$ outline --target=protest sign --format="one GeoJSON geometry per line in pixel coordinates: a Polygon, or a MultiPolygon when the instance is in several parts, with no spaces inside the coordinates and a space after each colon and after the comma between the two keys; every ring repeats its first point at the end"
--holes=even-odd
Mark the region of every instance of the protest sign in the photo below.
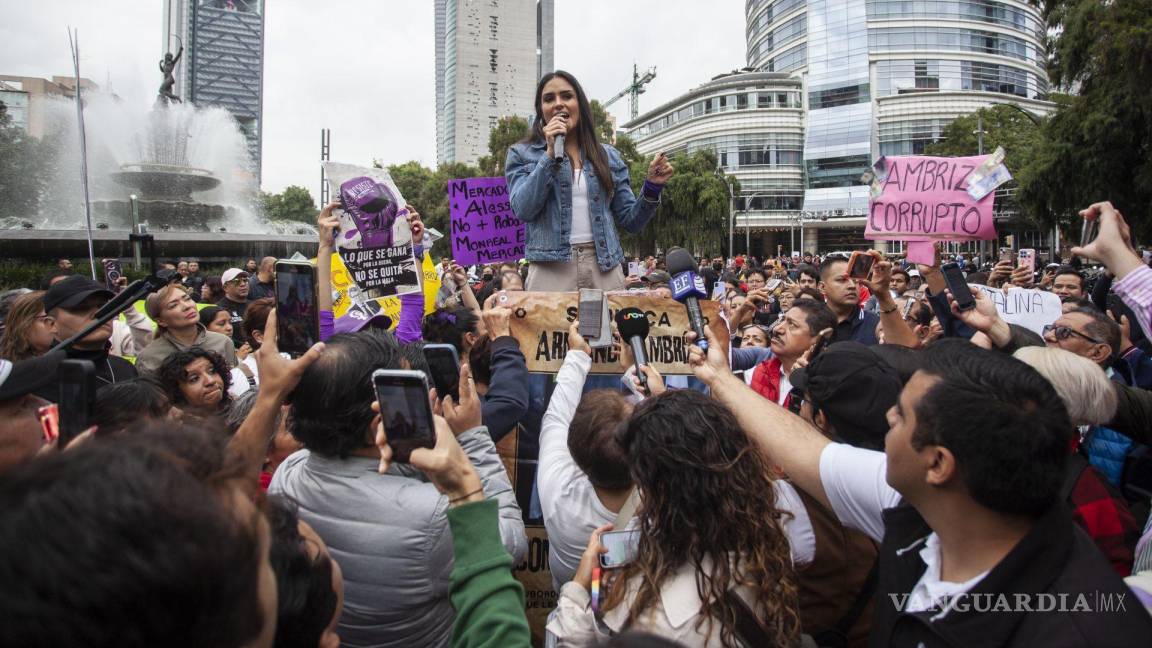
{"type": "MultiPolygon", "coordinates": [[[[395,297],[364,299],[361,292],[338,253],[333,253],[331,260],[331,288],[333,295],[333,317],[337,324],[337,331],[352,330],[358,328],[350,322],[341,325],[341,321],[346,319],[366,321],[379,314],[387,315],[391,320],[394,327],[398,323],[400,308],[400,299],[395,297]]],[[[442,285],[430,255],[426,252],[421,266],[424,277],[425,314],[433,312],[435,307],[435,297],[442,285]]]]}
{"type": "Polygon", "coordinates": [[[404,198],[386,170],[329,162],[322,162],[332,194],[339,197],[342,208],[333,212],[341,219],[336,236],[337,249],[349,274],[366,300],[418,291],[417,266],[404,198]]]}
{"type": "Polygon", "coordinates": [[[517,261],[525,256],[525,232],[523,224],[512,211],[505,177],[466,178],[449,181],[447,188],[451,222],[451,244],[453,261],[461,265],[465,265],[517,261]]]}
{"type": "Polygon", "coordinates": [[[1005,322],[1022,326],[1039,334],[1043,334],[1043,327],[1054,323],[1062,313],[1062,305],[1059,297],[1053,293],[1043,290],[1014,287],[1009,289],[1006,294],[1003,290],[976,284],[970,284],[986,294],[994,303],[1000,316],[1005,322]]]}
{"type": "MultiPolygon", "coordinates": [[[[568,347],[567,337],[570,326],[577,316],[578,293],[510,292],[508,306],[514,312],[510,322],[512,336],[516,338],[525,357],[528,371],[538,373],[557,373],[562,366],[568,347]]],[[[651,294],[621,292],[606,295],[611,318],[620,308],[635,307],[644,312],[649,320],[650,330],[646,345],[649,363],[663,375],[688,375],[692,373],[688,360],[688,345],[684,340],[684,334],[691,330],[685,307],[674,300],[651,294]]],[[[619,358],[613,347],[593,349],[591,374],[620,374],[619,358]]],[[[712,301],[700,301],[705,321],[718,339],[726,340],[728,335],[727,325],[719,315],[718,303],[712,301]]]]}
{"type": "Polygon", "coordinates": [[[968,194],[967,177],[990,156],[955,157],[902,156],[884,158],[883,178],[876,181],[879,185],[879,195],[873,192],[870,202],[865,237],[872,240],[932,241],[939,240],[973,240],[992,239],[996,237],[993,219],[994,193],[988,193],[978,201],[968,194]]]}

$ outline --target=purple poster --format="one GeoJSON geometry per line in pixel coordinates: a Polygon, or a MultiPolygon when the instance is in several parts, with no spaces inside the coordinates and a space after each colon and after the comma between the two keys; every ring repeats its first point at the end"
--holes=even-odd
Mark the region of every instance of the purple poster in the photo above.
{"type": "Polygon", "coordinates": [[[448,197],[451,220],[451,244],[454,262],[463,265],[493,263],[519,260],[525,256],[525,232],[523,223],[516,217],[511,208],[505,177],[486,177],[453,180],[448,183],[448,197]]]}

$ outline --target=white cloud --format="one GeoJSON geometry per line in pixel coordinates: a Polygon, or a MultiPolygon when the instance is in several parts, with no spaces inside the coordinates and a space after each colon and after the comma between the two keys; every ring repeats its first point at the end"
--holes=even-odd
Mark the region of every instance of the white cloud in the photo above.
{"type": "MultiPolygon", "coordinates": [[[[435,162],[433,7],[432,0],[346,0],[329,2],[267,1],[265,51],[263,189],[276,192],[293,183],[318,193],[319,129],[332,129],[332,159],[365,164],[376,157],[388,164],[416,160],[431,167],[435,162]]],[[[556,66],[575,74],[591,97],[606,101],[630,82],[633,61],[643,69],[656,65],[657,77],[640,99],[641,111],[654,108],[716,75],[745,65],[744,1],[732,0],[710,3],[694,0],[668,0],[658,3],[599,0],[556,0],[556,66]]],[[[124,101],[152,103],[161,77],[155,65],[162,54],[162,3],[136,0],[59,0],[29,4],[5,0],[0,28],[0,73],[47,77],[71,73],[66,26],[80,28],[82,74],[115,91],[124,101]]],[[[610,108],[623,124],[629,117],[626,97],[610,108]]]]}

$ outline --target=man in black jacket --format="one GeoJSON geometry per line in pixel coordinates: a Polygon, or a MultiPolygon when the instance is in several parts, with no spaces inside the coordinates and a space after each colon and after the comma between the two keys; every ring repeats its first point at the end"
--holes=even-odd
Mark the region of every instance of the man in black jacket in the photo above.
{"type": "Polygon", "coordinates": [[[1029,646],[1142,645],[1152,633],[1152,620],[1058,499],[1073,428],[1065,408],[1052,386],[1033,369],[1016,360],[960,340],[941,340],[924,351],[924,366],[912,376],[889,415],[884,454],[830,442],[806,422],[765,399],[750,398],[749,388],[728,371],[724,349],[713,340],[707,353],[691,346],[694,373],[737,415],[745,430],[798,486],[832,509],[840,521],[881,542],[878,584],[871,636],[873,646],[1029,646]]]}
{"type": "MultiPolygon", "coordinates": [[[[63,342],[81,331],[93,322],[95,313],[115,295],[99,283],[80,275],[74,275],[52,285],[44,295],[44,311],[49,318],[56,343],[63,342]]],[[[110,353],[113,324],[111,320],[84,338],[78,341],[65,351],[67,359],[90,360],[94,366],[97,389],[138,376],[136,370],[130,362],[110,353]]],[[[54,381],[36,392],[40,396],[55,403],[59,398],[59,383],[54,381]]]]}

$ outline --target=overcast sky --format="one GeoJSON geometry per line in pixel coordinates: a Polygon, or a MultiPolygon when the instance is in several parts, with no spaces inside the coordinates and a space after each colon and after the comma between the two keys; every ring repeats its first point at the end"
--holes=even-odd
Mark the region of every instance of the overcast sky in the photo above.
{"type": "MultiPolygon", "coordinates": [[[[267,0],[264,99],[263,190],[276,192],[291,184],[303,185],[318,198],[319,129],[326,126],[332,130],[332,158],[337,161],[366,164],[376,157],[388,164],[416,160],[429,167],[435,164],[434,25],[433,0],[267,0]]],[[[574,73],[591,97],[606,100],[630,82],[633,60],[642,68],[657,65],[657,77],[640,100],[642,113],[720,74],[745,65],[744,0],[667,0],[657,3],[616,0],[556,0],[556,66],[574,73]]],[[[152,104],[160,79],[156,65],[163,52],[162,0],[44,0],[32,3],[0,0],[0,74],[46,77],[72,74],[66,26],[80,28],[81,73],[127,101],[152,104]]],[[[628,99],[622,99],[610,109],[622,123],[628,119],[628,99]]]]}

